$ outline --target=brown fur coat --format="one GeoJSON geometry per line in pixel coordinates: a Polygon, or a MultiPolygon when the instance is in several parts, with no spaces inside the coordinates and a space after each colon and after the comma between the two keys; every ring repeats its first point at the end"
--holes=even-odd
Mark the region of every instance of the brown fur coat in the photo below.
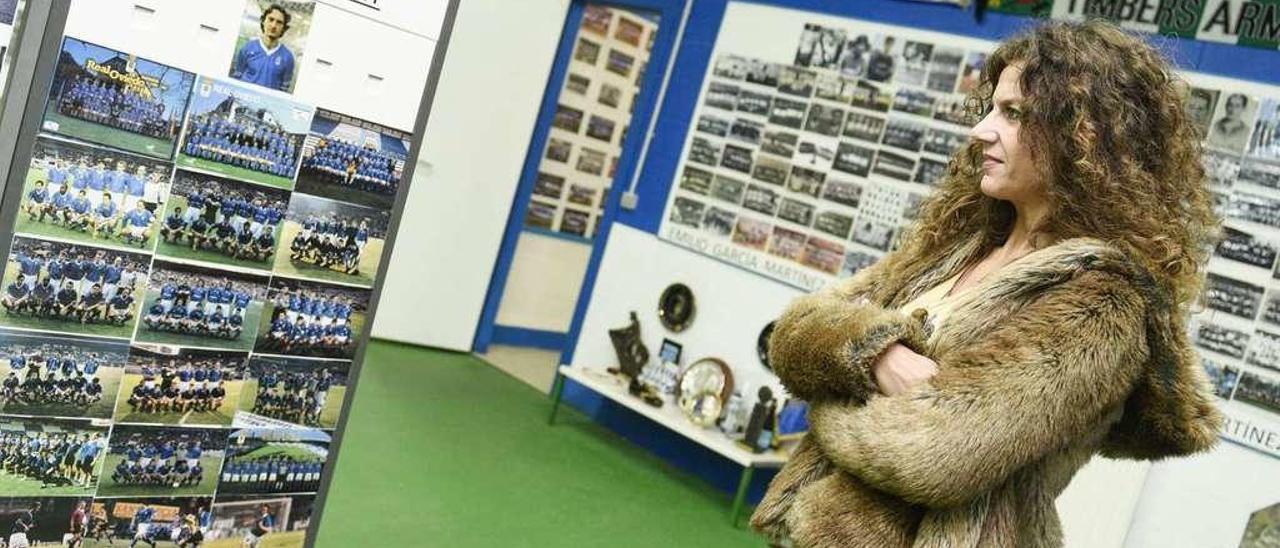
{"type": "Polygon", "coordinates": [[[798,547],[1061,547],[1062,538],[1054,501],[1078,470],[1096,454],[1121,458],[1154,459],[1203,451],[1215,444],[1221,419],[1212,402],[1206,376],[1186,340],[1185,319],[1177,316],[1149,278],[1120,252],[1094,239],[1071,239],[1034,252],[988,277],[964,296],[931,338],[921,323],[922,314],[903,315],[896,309],[955,274],[981,252],[976,238],[938,259],[938,267],[917,279],[901,279],[881,262],[832,287],[797,299],[779,320],[771,339],[770,362],[791,394],[811,402],[811,431],[776,478],[752,518],[753,527],[774,539],[789,538],[798,547]],[[910,394],[880,396],[869,368],[880,352],[899,341],[939,363],[939,374],[910,394]]]}

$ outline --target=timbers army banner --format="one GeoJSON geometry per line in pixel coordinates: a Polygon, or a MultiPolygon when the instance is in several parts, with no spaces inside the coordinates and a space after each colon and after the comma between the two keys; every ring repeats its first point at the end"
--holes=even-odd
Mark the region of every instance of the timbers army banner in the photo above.
{"type": "Polygon", "coordinates": [[[1280,48],[1280,0],[991,0],[989,8],[994,11],[1023,15],[1048,16],[1056,19],[1077,20],[1093,17],[1108,19],[1127,29],[1156,34],[1275,50],[1280,48]]]}

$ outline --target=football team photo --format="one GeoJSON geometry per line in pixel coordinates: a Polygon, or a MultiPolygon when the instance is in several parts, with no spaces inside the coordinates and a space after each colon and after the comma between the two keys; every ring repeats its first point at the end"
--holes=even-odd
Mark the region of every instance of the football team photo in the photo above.
{"type": "Polygon", "coordinates": [[[324,109],[317,109],[308,135],[303,145],[302,159],[297,178],[297,190],[309,194],[385,210],[392,208],[400,185],[410,145],[411,134],[324,109]]]}
{"type": "Polygon", "coordinates": [[[295,192],[291,197],[281,233],[281,246],[275,257],[274,272],[284,275],[371,286],[377,275],[390,219],[389,212],[326,199],[295,192]]]}
{"type": "Polygon", "coordinates": [[[233,83],[201,76],[194,86],[184,135],[176,162],[179,167],[197,169],[278,188],[290,189],[303,140],[310,126],[313,108],[285,98],[233,83]]]}
{"type": "Polygon", "coordinates": [[[8,496],[71,496],[92,495],[96,489],[106,449],[109,421],[100,420],[4,417],[0,419],[0,492],[8,496]]]}
{"type": "Polygon", "coordinates": [[[231,425],[245,385],[247,353],[240,352],[185,348],[151,344],[135,344],[131,349],[114,415],[117,422],[186,425],[231,425]]]}
{"type": "Polygon", "coordinates": [[[116,425],[113,429],[103,468],[103,475],[98,488],[97,497],[140,496],[193,496],[214,494],[226,446],[226,430],[211,428],[190,428],[165,426],[116,425]]]}
{"type": "Polygon", "coordinates": [[[353,357],[357,340],[363,329],[371,292],[367,289],[288,278],[277,276],[272,279],[268,301],[262,311],[255,352],[312,357],[348,359],[353,357]]]}
{"type": "Polygon", "coordinates": [[[318,490],[330,443],[330,435],[318,429],[280,428],[248,428],[232,432],[226,451],[226,458],[220,477],[218,494],[314,493],[318,490]]]}
{"type": "Polygon", "coordinates": [[[240,30],[229,74],[231,78],[288,93],[293,90],[296,80],[296,75],[309,33],[315,4],[313,0],[247,0],[241,20],[240,30]]]}
{"type": "Polygon", "coordinates": [[[281,235],[281,225],[289,205],[289,192],[192,171],[180,170],[175,173],[172,193],[163,214],[158,217],[159,242],[156,247],[157,256],[196,260],[262,270],[271,270],[281,235]]]}
{"type": "Polygon", "coordinates": [[[69,546],[82,546],[79,544],[69,544],[83,538],[88,520],[88,514],[92,499],[87,497],[43,497],[30,497],[0,498],[0,545],[9,548],[52,545],[69,546]]]}
{"type": "Polygon", "coordinates": [[[110,418],[128,358],[128,342],[70,335],[0,329],[0,412],[7,414],[96,418],[110,418]]]}
{"type": "Polygon", "coordinates": [[[150,250],[169,189],[172,164],[132,154],[88,146],[49,136],[39,136],[36,141],[24,186],[15,232],[45,236],[99,245],[150,250]]]}
{"type": "Polygon", "coordinates": [[[267,295],[267,276],[237,271],[219,270],[192,263],[155,260],[145,295],[145,303],[134,341],[233,350],[247,350],[252,348],[267,295]]]}
{"type": "Polygon", "coordinates": [[[145,287],[146,274],[151,257],[142,254],[57,241],[18,236],[14,238],[3,278],[3,294],[0,298],[0,324],[19,328],[58,331],[117,338],[128,338],[132,332],[139,308],[138,296],[145,287]]]}
{"type": "Polygon", "coordinates": [[[66,36],[56,67],[42,126],[43,130],[164,159],[171,158],[195,77],[192,73],[66,36]]]}
{"type": "Polygon", "coordinates": [[[252,356],[249,362],[248,377],[234,425],[247,427],[284,426],[289,424],[326,429],[336,428],[345,397],[351,362],[344,360],[328,360],[262,355],[252,356]]]}

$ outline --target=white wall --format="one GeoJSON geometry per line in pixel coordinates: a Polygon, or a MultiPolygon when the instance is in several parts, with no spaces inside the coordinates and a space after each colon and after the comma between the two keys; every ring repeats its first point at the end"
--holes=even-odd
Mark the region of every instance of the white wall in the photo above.
{"type": "Polygon", "coordinates": [[[415,173],[395,244],[373,330],[374,337],[457,350],[469,351],[511,205],[568,6],[568,0],[511,1],[507,0],[461,0],[415,173]]]}

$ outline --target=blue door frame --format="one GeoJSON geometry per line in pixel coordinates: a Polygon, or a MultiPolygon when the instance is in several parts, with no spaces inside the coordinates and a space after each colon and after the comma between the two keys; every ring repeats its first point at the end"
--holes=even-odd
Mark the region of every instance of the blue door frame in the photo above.
{"type": "Polygon", "coordinates": [[[549,231],[525,229],[524,215],[531,198],[539,167],[575,46],[585,7],[590,4],[657,13],[660,18],[658,30],[640,89],[640,93],[624,142],[603,214],[598,221],[597,235],[590,242],[592,253],[575,308],[573,325],[577,325],[585,310],[603,249],[626,186],[632,178],[650,121],[657,111],[656,98],[671,57],[685,0],[617,0],[599,1],[573,0],[567,12],[561,38],[545,89],[519,181],[471,349],[480,353],[486,352],[490,344],[499,343],[558,350],[571,354],[571,334],[496,325],[496,318],[510,272],[521,232],[528,231],[584,242],[588,240],[549,231]]]}

